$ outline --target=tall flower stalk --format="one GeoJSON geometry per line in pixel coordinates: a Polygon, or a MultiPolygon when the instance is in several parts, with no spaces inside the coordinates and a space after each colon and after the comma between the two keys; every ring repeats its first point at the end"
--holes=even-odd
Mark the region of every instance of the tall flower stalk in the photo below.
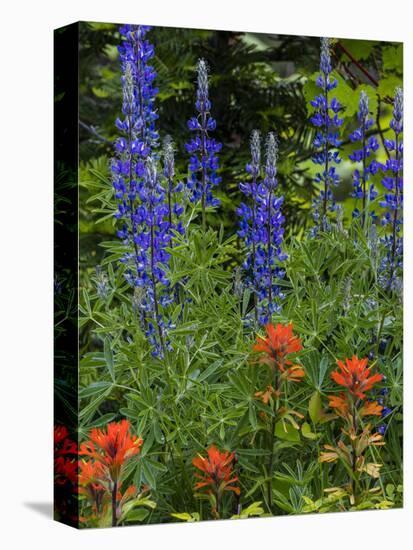
{"type": "Polygon", "coordinates": [[[155,122],[158,117],[155,107],[155,100],[158,90],[153,84],[157,74],[153,67],[148,62],[154,57],[154,47],[146,38],[147,33],[151,30],[151,26],[135,25],[125,25],[120,28],[120,33],[124,40],[118,48],[122,66],[130,65],[132,71],[134,94],[134,100],[133,125],[125,129],[125,121],[116,121],[120,130],[129,129],[136,133],[140,140],[144,142],[147,147],[152,148],[156,146],[158,141],[158,133],[155,127],[155,122]]]}
{"type": "Polygon", "coordinates": [[[257,235],[256,233],[257,244],[255,252],[256,266],[254,270],[254,290],[257,294],[259,323],[266,324],[270,320],[273,313],[280,311],[280,302],[284,297],[277,282],[284,277],[285,271],[279,266],[287,257],[282,250],[284,216],[281,211],[284,197],[277,195],[277,167],[278,147],[276,138],[274,133],[269,133],[267,138],[265,162],[265,178],[258,188],[256,196],[257,205],[256,214],[257,235]]]}
{"type": "Polygon", "coordinates": [[[349,137],[352,143],[360,143],[361,149],[354,150],[349,156],[350,160],[356,163],[361,163],[361,169],[355,169],[353,176],[353,191],[352,196],[357,199],[361,199],[362,203],[361,213],[357,207],[353,210],[353,216],[357,218],[361,217],[361,223],[364,228],[368,212],[368,206],[370,202],[376,198],[377,194],[373,184],[369,182],[370,176],[377,173],[379,165],[376,160],[371,158],[374,153],[378,150],[379,146],[377,139],[373,136],[368,137],[368,130],[374,125],[374,120],[370,117],[369,108],[369,98],[363,90],[360,95],[358,115],[357,115],[359,126],[349,137]]]}
{"type": "Polygon", "coordinates": [[[400,278],[403,264],[403,240],[400,234],[402,227],[403,189],[403,94],[402,88],[396,88],[393,106],[393,116],[390,125],[395,138],[385,140],[385,144],[392,157],[382,167],[385,174],[382,183],[386,190],[384,197],[380,204],[386,210],[382,221],[383,225],[391,227],[391,232],[382,239],[385,250],[385,256],[380,267],[380,280],[386,287],[396,289],[400,278]]]}
{"type": "Polygon", "coordinates": [[[178,193],[182,192],[183,188],[182,182],[175,183],[175,158],[174,145],[171,137],[167,136],[164,141],[163,148],[163,173],[166,184],[166,194],[168,229],[173,237],[172,232],[176,231],[182,234],[184,231],[182,223],[179,219],[183,212],[183,207],[177,199],[178,193]]]}
{"type": "Polygon", "coordinates": [[[312,231],[313,236],[320,230],[325,231],[329,229],[328,214],[337,211],[331,187],[339,184],[339,178],[334,165],[341,163],[341,159],[337,150],[341,143],[337,130],[344,121],[337,116],[341,109],[341,105],[335,97],[331,97],[330,92],[337,87],[338,81],[330,76],[332,71],[330,48],[331,44],[329,38],[321,38],[320,73],[315,83],[321,91],[310,104],[316,109],[310,120],[317,129],[313,144],[316,151],[312,158],[313,163],[320,166],[322,170],[316,174],[315,181],[321,188],[319,194],[313,201],[313,217],[315,225],[312,231]]]}
{"type": "Polygon", "coordinates": [[[277,421],[289,422],[293,427],[299,428],[293,417],[303,418],[302,413],[280,406],[281,398],[284,397],[287,382],[300,382],[305,375],[303,368],[291,361],[290,356],[301,351],[302,347],[301,339],[293,333],[293,324],[285,325],[268,323],[265,328],[266,336],[257,336],[253,351],[261,354],[260,363],[270,367],[270,379],[266,389],[255,393],[256,397],[262,400],[263,404],[270,404],[273,414],[272,418],[268,421],[270,458],[268,468],[268,506],[271,513],[272,509],[272,482],[275,456],[274,455],[275,431],[277,421]]]}
{"type": "Polygon", "coordinates": [[[171,300],[169,294],[169,281],[166,275],[165,266],[169,263],[170,254],[165,251],[171,239],[167,218],[168,214],[168,207],[165,201],[165,190],[160,180],[156,164],[152,157],[147,158],[145,168],[144,183],[139,196],[141,203],[137,209],[135,218],[137,229],[134,240],[138,248],[138,256],[137,285],[142,287],[147,291],[141,305],[146,313],[147,323],[146,334],[153,348],[153,355],[162,356],[169,345],[166,339],[166,326],[160,309],[169,304],[171,300]]]}
{"type": "Polygon", "coordinates": [[[337,446],[324,445],[325,450],[320,454],[319,461],[330,463],[339,462],[343,463],[350,474],[349,484],[347,490],[351,505],[358,504],[361,487],[361,474],[366,473],[374,479],[378,478],[381,465],[367,462],[368,456],[368,448],[385,445],[381,434],[372,430],[371,423],[364,424],[365,418],[373,416],[381,417],[383,408],[378,401],[367,399],[367,395],[378,382],[382,381],[383,377],[380,373],[372,373],[372,367],[368,367],[368,358],[360,359],[354,355],[351,359],[347,358],[343,361],[337,360],[338,369],[331,373],[332,380],[345,391],[329,395],[329,406],[333,409],[343,425],[340,432],[340,438],[337,446]]]}
{"type": "MultiPolygon", "coordinates": [[[[125,467],[131,458],[139,454],[143,440],[135,435],[131,435],[130,430],[131,426],[129,420],[123,420],[119,422],[110,422],[105,429],[94,428],[90,431],[89,439],[80,445],[80,456],[87,457],[81,464],[80,481],[83,488],[81,492],[87,493],[96,506],[101,500],[102,496],[96,494],[96,490],[109,492],[112,517],[112,526],[117,526],[119,515],[119,500],[121,484],[125,467]]],[[[128,488],[122,498],[128,497],[137,490],[133,486],[128,488]]]]}
{"type": "Polygon", "coordinates": [[[246,284],[252,289],[254,297],[254,312],[256,323],[258,320],[257,297],[254,287],[254,283],[257,266],[257,246],[259,245],[260,229],[257,213],[258,207],[258,197],[259,183],[261,172],[261,143],[259,131],[254,130],[251,135],[250,145],[251,157],[250,161],[246,166],[246,170],[250,177],[250,181],[240,183],[240,189],[246,198],[246,202],[242,202],[238,208],[237,213],[240,219],[238,234],[244,241],[246,250],[246,255],[243,266],[247,274],[246,280],[246,284]]]}
{"type": "Polygon", "coordinates": [[[119,48],[122,72],[122,83],[123,97],[122,108],[123,118],[116,121],[117,128],[122,132],[123,136],[117,139],[115,145],[116,157],[112,159],[111,168],[113,185],[118,206],[115,216],[123,224],[118,234],[125,246],[126,251],[121,260],[126,265],[125,278],[133,288],[141,288],[145,291],[141,301],[144,329],[153,349],[154,355],[163,355],[167,346],[165,339],[165,328],[160,308],[167,303],[167,294],[165,290],[169,284],[164,270],[170,256],[165,251],[171,237],[166,218],[165,192],[159,180],[153,147],[157,145],[158,135],[155,129],[156,114],[154,104],[157,89],[154,87],[155,71],[148,63],[154,54],[154,47],[144,38],[150,27],[135,25],[124,25],[120,30],[124,40],[119,48]]]}
{"type": "Polygon", "coordinates": [[[189,168],[188,187],[191,192],[191,202],[201,202],[202,220],[202,228],[206,230],[206,208],[210,206],[214,207],[220,204],[220,200],[213,196],[212,189],[220,183],[221,179],[216,172],[219,166],[217,153],[221,150],[222,144],[209,137],[209,133],[215,130],[217,121],[210,115],[211,107],[211,102],[209,98],[209,88],[207,64],[204,59],[199,59],[197,67],[197,99],[195,104],[198,115],[188,120],[188,129],[196,135],[186,145],[186,150],[190,155],[189,168]]]}
{"type": "Polygon", "coordinates": [[[206,458],[200,454],[191,461],[193,465],[197,470],[195,476],[198,480],[193,489],[206,492],[210,501],[212,512],[214,519],[218,519],[222,518],[222,509],[223,499],[225,492],[231,492],[239,496],[240,494],[240,489],[238,485],[238,478],[235,472],[234,466],[236,462],[235,453],[226,451],[222,452],[217,449],[215,445],[211,445],[208,450],[206,458]]]}

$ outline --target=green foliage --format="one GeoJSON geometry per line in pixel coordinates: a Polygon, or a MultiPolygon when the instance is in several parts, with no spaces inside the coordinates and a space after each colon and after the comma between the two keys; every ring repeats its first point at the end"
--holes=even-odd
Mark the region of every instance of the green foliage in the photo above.
{"type": "MultiPolygon", "coordinates": [[[[182,148],[187,136],[185,125],[194,98],[193,69],[198,55],[208,58],[212,75],[211,88],[220,141],[224,141],[221,196],[223,207],[218,213],[208,212],[209,230],[204,233],[197,224],[199,213],[196,208],[185,211],[186,237],[176,236],[171,245],[171,271],[168,275],[179,299],[164,310],[174,326],[170,331],[171,349],[162,360],[153,357],[139,320],[139,292],[128,287],[120,260],[125,246],[114,237],[114,201],[108,173],[109,142],[114,138],[114,121],[120,105],[119,77],[114,46],[120,40],[116,27],[90,23],[82,29],[81,72],[84,77],[81,93],[81,152],[80,181],[80,351],[80,438],[84,439],[92,428],[126,417],[145,442],[137,460],[130,461],[125,478],[139,487],[144,484],[150,488],[150,500],[132,500],[124,506],[121,523],[144,522],[197,521],[211,517],[208,498],[195,498],[192,459],[212,444],[236,452],[241,498],[226,494],[222,504],[223,517],[241,518],[269,514],[287,514],[361,508],[383,508],[401,505],[402,405],[402,313],[399,297],[382,289],[376,280],[381,251],[372,234],[347,223],[313,240],[304,237],[313,189],[310,165],[312,131],[308,129],[306,100],[314,95],[318,52],[315,39],[256,36],[241,33],[155,28],[151,39],[156,43],[159,96],[160,128],[178,142],[177,171],[184,178],[187,160],[182,148]],[[237,288],[234,270],[242,262],[242,252],[234,232],[238,185],[244,173],[250,129],[258,126],[264,132],[275,127],[280,135],[280,185],[286,196],[287,240],[286,278],[281,282],[286,296],[281,313],[272,322],[291,323],[302,340],[303,350],[297,358],[307,374],[301,382],[290,384],[281,399],[282,415],[276,418],[273,407],[255,395],[269,384],[269,370],[250,355],[257,331],[244,320],[253,306],[250,291],[237,288]],[[367,490],[362,504],[353,505],[345,488],[349,476],[343,464],[319,464],[318,460],[323,444],[336,444],[340,437],[340,423],[328,407],[327,395],[335,390],[330,375],[338,360],[357,354],[360,358],[373,353],[376,368],[385,375],[392,410],[383,447],[375,448],[370,461],[383,464],[378,485],[374,486],[367,472],[361,476],[367,490]],[[107,293],[103,298],[96,290],[95,265],[101,265],[107,281],[107,293]],[[293,60],[294,68],[285,76],[285,65],[293,60]]],[[[341,41],[358,62],[378,62],[379,82],[376,88],[364,78],[350,78],[343,66],[349,61],[343,52],[337,74],[337,97],[346,105],[343,138],[353,126],[360,90],[366,90],[374,110],[384,107],[401,75],[401,46],[362,41],[341,41]]],[[[351,176],[344,169],[343,196],[351,176]]],[[[347,214],[354,202],[346,198],[347,214]]]]}

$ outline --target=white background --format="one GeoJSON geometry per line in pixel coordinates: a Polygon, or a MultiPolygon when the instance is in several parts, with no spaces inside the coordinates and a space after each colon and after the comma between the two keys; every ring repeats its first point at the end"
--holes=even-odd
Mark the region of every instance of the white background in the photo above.
{"type": "Polygon", "coordinates": [[[412,242],[411,159],[412,43],[407,0],[325,0],[252,1],[234,0],[163,1],[159,0],[65,0],[31,1],[5,0],[1,8],[0,150],[1,154],[0,177],[0,239],[0,407],[0,544],[7,550],[30,548],[88,549],[141,548],[222,549],[264,548],[313,549],[407,548],[407,534],[412,532],[412,394],[411,264],[411,246],[406,246],[405,287],[405,366],[406,392],[405,455],[406,497],[404,510],[353,513],[183,525],[151,526],[80,532],[53,522],[50,518],[52,495],[51,475],[52,393],[52,29],[77,20],[88,20],[258,31],[276,33],[405,41],[406,198],[405,213],[406,245],[412,242]]]}

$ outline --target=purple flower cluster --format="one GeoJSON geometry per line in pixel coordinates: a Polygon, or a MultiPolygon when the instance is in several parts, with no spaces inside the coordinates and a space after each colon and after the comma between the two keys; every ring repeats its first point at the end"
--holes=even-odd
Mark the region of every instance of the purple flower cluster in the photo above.
{"type": "Polygon", "coordinates": [[[129,114],[131,118],[131,127],[127,126],[130,120],[116,121],[117,128],[126,133],[133,131],[140,140],[148,147],[154,147],[158,140],[158,134],[155,128],[155,122],[158,117],[154,105],[158,89],[153,85],[157,74],[153,67],[147,63],[154,57],[154,47],[145,37],[152,27],[140,25],[125,25],[120,28],[120,33],[124,40],[118,47],[123,75],[128,65],[132,74],[133,88],[133,96],[128,104],[134,107],[128,114],[123,110],[124,115],[129,114]]]}
{"type": "Polygon", "coordinates": [[[390,126],[394,134],[394,138],[385,140],[386,147],[391,156],[382,167],[385,176],[381,181],[386,190],[384,197],[380,204],[385,209],[385,213],[382,220],[382,224],[390,227],[390,233],[384,236],[382,240],[385,250],[385,254],[380,267],[380,282],[388,288],[398,289],[403,262],[403,240],[401,234],[402,225],[403,193],[403,142],[402,138],[403,130],[403,92],[401,88],[396,88],[393,106],[393,115],[390,126]]]}
{"type": "Polygon", "coordinates": [[[339,178],[334,165],[339,164],[341,159],[337,150],[341,142],[339,138],[338,129],[344,121],[338,117],[342,106],[335,97],[330,97],[330,92],[337,87],[338,81],[330,76],[332,71],[330,49],[330,38],[321,38],[320,73],[316,81],[317,86],[322,90],[311,103],[315,110],[310,120],[317,129],[313,144],[316,151],[312,156],[313,163],[322,167],[322,171],[316,173],[315,182],[321,186],[320,194],[313,200],[313,217],[315,224],[311,234],[315,235],[319,229],[325,231],[329,229],[328,213],[336,212],[336,207],[331,187],[339,184],[339,178]]]}
{"type": "Polygon", "coordinates": [[[236,214],[240,217],[238,234],[244,241],[246,249],[246,253],[243,267],[247,275],[245,283],[253,289],[254,275],[257,264],[256,262],[257,250],[260,240],[260,228],[258,222],[257,212],[259,203],[258,194],[261,172],[261,143],[259,131],[254,130],[251,135],[250,146],[251,160],[246,166],[246,171],[250,177],[250,181],[240,183],[240,189],[246,198],[246,202],[241,202],[236,214]]]}
{"type": "Polygon", "coordinates": [[[260,182],[260,141],[258,132],[254,131],[251,140],[251,161],[247,166],[247,171],[251,177],[251,181],[240,185],[241,190],[248,200],[249,204],[242,203],[237,211],[240,218],[240,228],[238,233],[244,240],[247,252],[244,267],[248,273],[247,283],[254,293],[255,301],[256,319],[263,324],[267,323],[271,318],[272,314],[280,311],[280,302],[284,297],[277,282],[284,277],[285,272],[280,265],[287,257],[282,251],[284,217],[280,209],[284,198],[277,195],[277,165],[278,147],[274,133],[270,133],[267,139],[265,163],[265,175],[264,180],[260,182]]]}
{"type": "Polygon", "coordinates": [[[115,217],[122,222],[122,228],[118,231],[118,235],[125,245],[126,251],[121,260],[126,265],[125,274],[126,279],[131,286],[142,290],[140,301],[141,317],[145,332],[152,346],[154,355],[161,355],[167,347],[166,330],[160,308],[169,303],[169,282],[166,275],[166,267],[170,258],[165,248],[169,245],[171,235],[165,189],[157,170],[155,157],[151,149],[157,143],[158,135],[155,129],[156,114],[154,108],[154,99],[157,91],[153,84],[156,73],[147,63],[154,54],[153,46],[144,38],[150,27],[127,25],[121,28],[121,34],[125,39],[119,49],[121,62],[123,99],[122,108],[123,118],[116,121],[117,128],[124,134],[115,141],[116,156],[112,160],[111,166],[112,180],[118,207],[115,217]]]}
{"type": "MultiPolygon", "coordinates": [[[[361,163],[361,169],[355,169],[353,176],[353,189],[352,198],[361,199],[362,203],[361,213],[357,207],[353,212],[353,217],[357,218],[361,217],[363,227],[366,219],[369,203],[377,197],[377,192],[372,183],[369,183],[370,176],[375,175],[379,169],[379,163],[370,157],[378,150],[379,146],[377,139],[373,136],[368,137],[368,130],[374,125],[374,120],[370,117],[369,108],[369,98],[363,90],[360,95],[358,116],[359,127],[353,132],[349,136],[351,143],[361,143],[361,149],[354,150],[349,156],[350,160],[356,163],[361,163]]],[[[370,213],[374,218],[374,212],[370,213]]]]}
{"type": "Polygon", "coordinates": [[[189,167],[188,188],[191,193],[191,202],[201,201],[202,215],[202,223],[204,230],[206,226],[205,209],[209,206],[218,206],[221,202],[212,194],[212,188],[220,183],[221,179],[216,172],[219,166],[217,153],[221,150],[222,144],[209,137],[209,133],[215,130],[217,121],[210,115],[211,107],[211,102],[209,98],[208,69],[204,59],[199,59],[197,67],[198,76],[197,81],[197,99],[195,104],[198,115],[188,120],[188,129],[196,135],[186,144],[186,149],[190,156],[189,167]]]}
{"type": "Polygon", "coordinates": [[[383,420],[388,418],[394,409],[388,406],[385,402],[389,392],[388,388],[384,388],[380,390],[380,394],[378,398],[377,397],[377,401],[383,408],[381,414],[381,418],[383,419],[382,424],[379,425],[377,429],[378,432],[383,435],[385,434],[387,429],[387,424],[383,420]]]}

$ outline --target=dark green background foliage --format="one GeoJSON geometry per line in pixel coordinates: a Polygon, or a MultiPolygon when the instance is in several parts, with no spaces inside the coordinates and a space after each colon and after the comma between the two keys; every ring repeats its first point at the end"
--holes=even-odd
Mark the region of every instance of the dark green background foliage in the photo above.
{"type": "MultiPolygon", "coordinates": [[[[263,502],[265,513],[298,513],[309,511],[307,499],[320,500],[326,487],[341,487],[348,478],[342,465],[318,464],[318,458],[324,444],[336,444],[340,437],[340,422],[320,423],[319,411],[327,406],[327,395],[336,389],[329,376],[337,358],[372,355],[376,369],[388,378],[380,386],[390,388],[386,404],[394,409],[387,421],[386,445],[369,458],[384,465],[377,483],[366,476],[364,488],[380,487],[382,496],[368,495],[356,508],[399,506],[401,501],[402,314],[400,296],[382,290],[376,279],[382,252],[378,243],[351,224],[351,164],[344,160],[339,168],[343,179],[336,196],[345,206],[345,224],[316,239],[304,238],[305,229],[311,225],[311,198],[314,193],[309,102],[316,93],[315,81],[319,60],[319,38],[181,29],[155,28],[148,36],[156,49],[159,125],[161,138],[170,133],[176,143],[178,171],[183,179],[187,172],[187,156],[183,147],[188,138],[186,121],[194,112],[196,60],[203,56],[210,64],[212,112],[217,121],[216,137],[224,144],[220,158],[222,182],[218,192],[223,204],[209,219],[210,229],[204,235],[196,223],[191,223],[185,238],[177,238],[172,253],[170,280],[188,300],[183,307],[173,304],[164,313],[177,327],[169,332],[173,351],[162,360],[153,358],[138,320],[139,296],[126,284],[120,259],[125,249],[115,236],[113,213],[116,208],[107,169],[114,139],[118,136],[113,122],[120,113],[121,99],[120,75],[116,47],[120,40],[116,25],[84,23],[81,27],[80,74],[80,174],[81,348],[80,439],[86,437],[90,428],[127,417],[144,440],[143,452],[127,473],[128,481],[149,483],[156,509],[141,515],[146,522],[171,521],[171,512],[199,512],[204,519],[208,517],[208,503],[194,498],[192,458],[212,443],[237,452],[243,510],[256,501],[263,502]],[[242,322],[251,305],[250,292],[238,285],[234,269],[242,261],[243,249],[237,237],[235,209],[241,198],[238,188],[248,158],[250,131],[257,127],[263,134],[274,129],[280,138],[279,182],[285,198],[287,274],[283,284],[286,296],[281,315],[274,322],[292,322],[304,348],[298,357],[307,374],[302,382],[290,385],[284,404],[305,416],[297,429],[276,427],[274,475],[272,481],[274,503],[272,509],[266,500],[268,480],[268,433],[262,413],[271,417],[271,409],[253,396],[269,383],[266,367],[251,363],[251,350],[256,334],[242,322]],[[106,298],[97,296],[95,266],[102,264],[100,279],[107,287],[106,298]]],[[[335,43],[333,61],[339,84],[336,95],[344,107],[342,159],[351,151],[346,137],[355,126],[360,89],[369,95],[372,111],[381,113],[380,126],[372,128],[375,133],[387,133],[394,87],[401,84],[402,45],[365,41],[341,40],[335,43]]],[[[321,510],[349,509],[348,503],[333,500],[321,510]]],[[[235,501],[226,496],[224,517],[235,513],[235,501]]]]}

